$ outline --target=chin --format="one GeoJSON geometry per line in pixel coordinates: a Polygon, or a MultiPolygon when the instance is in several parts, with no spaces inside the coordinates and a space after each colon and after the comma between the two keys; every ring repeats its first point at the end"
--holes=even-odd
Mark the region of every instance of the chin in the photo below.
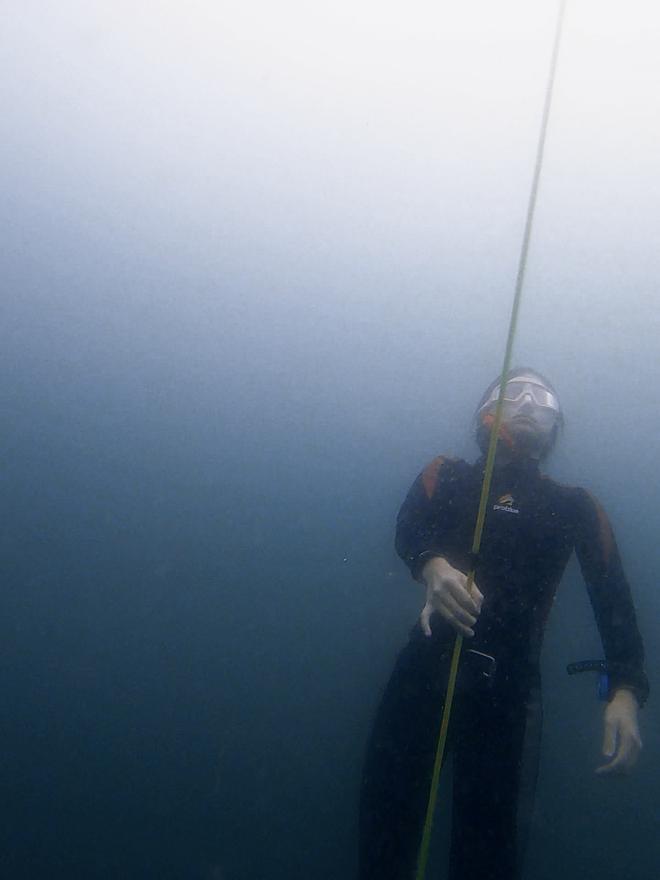
{"type": "Polygon", "coordinates": [[[539,436],[538,432],[532,429],[528,430],[520,430],[520,426],[516,426],[516,430],[510,430],[515,444],[516,450],[521,454],[532,457],[539,458],[541,454],[543,446],[542,438],[539,436]]]}

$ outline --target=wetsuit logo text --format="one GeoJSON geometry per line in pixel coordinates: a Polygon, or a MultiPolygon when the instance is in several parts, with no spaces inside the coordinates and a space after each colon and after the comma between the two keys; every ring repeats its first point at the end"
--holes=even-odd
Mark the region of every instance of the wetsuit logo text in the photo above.
{"type": "Polygon", "coordinates": [[[498,499],[497,503],[493,506],[493,510],[499,510],[510,513],[519,514],[520,510],[514,506],[514,497],[510,494],[505,494],[498,499]]]}

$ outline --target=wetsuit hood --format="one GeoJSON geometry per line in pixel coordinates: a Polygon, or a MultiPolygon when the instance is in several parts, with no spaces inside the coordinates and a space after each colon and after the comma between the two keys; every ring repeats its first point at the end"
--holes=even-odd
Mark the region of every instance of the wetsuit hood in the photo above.
{"type": "MultiPolygon", "coordinates": [[[[528,367],[517,367],[507,372],[507,383],[519,377],[524,377],[548,390],[554,402],[552,408],[542,407],[538,409],[539,422],[538,445],[535,449],[530,448],[529,452],[516,448],[517,439],[504,420],[499,430],[500,450],[508,449],[512,457],[533,457],[539,460],[545,459],[553,449],[557,439],[559,431],[563,426],[563,415],[557,394],[551,383],[539,372],[528,367]]],[[[500,381],[499,376],[487,387],[478,404],[474,416],[474,425],[475,437],[482,453],[486,453],[490,440],[491,429],[494,423],[495,402],[500,381]]],[[[524,433],[519,435],[519,444],[526,441],[524,433]]],[[[534,404],[531,408],[533,414],[534,404]]]]}

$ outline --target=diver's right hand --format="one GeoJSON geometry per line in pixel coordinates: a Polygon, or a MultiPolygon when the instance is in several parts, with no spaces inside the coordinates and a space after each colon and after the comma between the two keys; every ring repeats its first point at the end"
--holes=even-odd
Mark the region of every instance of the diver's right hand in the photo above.
{"type": "Polygon", "coordinates": [[[420,616],[420,624],[426,637],[431,637],[430,617],[436,611],[460,634],[467,637],[474,636],[473,627],[481,610],[483,596],[474,583],[470,594],[467,588],[467,576],[453,567],[443,557],[434,557],[427,562],[422,571],[422,579],[426,586],[426,602],[420,616]]]}

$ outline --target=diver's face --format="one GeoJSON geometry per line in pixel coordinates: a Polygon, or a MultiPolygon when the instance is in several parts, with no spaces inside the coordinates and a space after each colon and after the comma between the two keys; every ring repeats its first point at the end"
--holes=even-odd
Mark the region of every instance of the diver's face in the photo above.
{"type": "MultiPolygon", "coordinates": [[[[534,377],[528,376],[513,377],[507,382],[502,409],[502,427],[513,441],[516,449],[534,457],[539,457],[549,442],[559,417],[559,406],[556,395],[534,377]]],[[[497,388],[486,406],[488,412],[495,413],[498,394],[497,388]]]]}

